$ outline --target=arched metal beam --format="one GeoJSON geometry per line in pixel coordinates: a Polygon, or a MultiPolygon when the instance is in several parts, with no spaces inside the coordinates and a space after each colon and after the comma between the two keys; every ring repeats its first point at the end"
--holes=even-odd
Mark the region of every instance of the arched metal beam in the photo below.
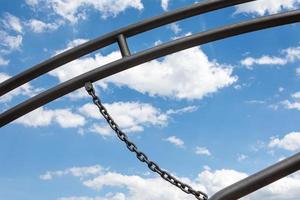
{"type": "Polygon", "coordinates": [[[48,90],[43,92],[36,96],[0,114],[0,127],[1,127],[33,110],[69,93],[84,86],[85,83],[89,81],[94,82],[125,70],[160,57],[199,45],[226,38],[246,33],[273,27],[294,23],[300,21],[300,10],[297,10],[288,12],[259,18],[219,28],[178,39],[143,51],[133,55],[125,57],[121,59],[90,71],[58,85],[48,90]]]}
{"type": "Polygon", "coordinates": [[[196,3],[190,6],[173,11],[165,13],[159,16],[157,16],[112,32],[80,45],[74,48],[57,55],[25,71],[7,80],[0,84],[0,96],[42,75],[60,66],[92,52],[101,48],[105,47],[118,41],[119,43],[119,38],[121,35],[126,38],[136,35],[140,33],[145,32],[170,23],[184,19],[201,14],[244,3],[253,1],[255,0],[207,0],[207,1],[196,3]]]}
{"type": "Polygon", "coordinates": [[[274,182],[295,172],[300,169],[300,153],[297,154],[271,166],[261,171],[246,178],[223,189],[212,196],[209,200],[236,200],[245,196],[274,182]]]}

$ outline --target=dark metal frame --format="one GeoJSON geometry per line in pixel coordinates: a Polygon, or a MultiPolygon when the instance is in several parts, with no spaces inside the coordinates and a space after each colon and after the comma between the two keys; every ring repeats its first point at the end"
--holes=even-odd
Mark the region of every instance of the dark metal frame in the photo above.
{"type": "MultiPolygon", "coordinates": [[[[58,85],[37,95],[6,111],[0,114],[0,128],[16,119],[50,102],[84,86],[85,82],[94,82],[151,60],[189,48],[203,44],[234,36],[278,26],[300,22],[300,10],[292,11],[254,19],[192,35],[162,44],[158,46],[131,55],[126,39],[127,38],[138,34],[170,23],[197,15],[227,7],[253,1],[255,0],[209,0],[180,9],[131,25],[90,41],[53,57],[7,80],[0,84],[0,96],[60,66],[92,52],[116,42],[118,43],[123,58],[90,71],[58,85]]],[[[234,200],[245,196],[263,187],[295,172],[300,169],[300,153],[299,153],[249,177],[230,186],[218,192],[209,199],[212,200],[234,200]]]]}

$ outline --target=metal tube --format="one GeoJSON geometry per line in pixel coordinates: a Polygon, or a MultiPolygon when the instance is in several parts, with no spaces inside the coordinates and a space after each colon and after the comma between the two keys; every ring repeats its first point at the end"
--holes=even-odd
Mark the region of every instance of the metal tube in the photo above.
{"type": "Polygon", "coordinates": [[[138,34],[161,26],[197,15],[205,13],[227,7],[243,3],[254,1],[255,0],[207,0],[207,1],[196,3],[190,6],[163,14],[126,27],[107,34],[80,45],[72,49],[66,51],[53,57],[22,72],[5,81],[0,84],[0,96],[1,96],[14,89],[58,67],[96,50],[107,46],[116,42],[118,36],[122,34],[126,37],[130,37],[138,34]]]}
{"type": "Polygon", "coordinates": [[[276,181],[297,171],[300,170],[300,153],[295,155],[263,170],[240,181],[218,192],[212,196],[209,200],[236,200],[245,196],[276,181]]]}
{"type": "Polygon", "coordinates": [[[0,114],[0,127],[1,127],[39,107],[44,105],[77,89],[83,87],[85,83],[89,81],[94,82],[130,68],[157,58],[189,48],[199,45],[222,39],[246,33],[264,29],[283,25],[298,22],[300,21],[300,10],[296,10],[288,12],[264,17],[263,17],[219,28],[178,39],[143,51],[133,55],[116,61],[95,69],[58,85],[33,97],[30,99],[0,114]]]}
{"type": "Polygon", "coordinates": [[[123,34],[120,34],[118,37],[117,42],[118,40],[118,44],[122,55],[122,57],[126,57],[131,55],[126,39],[123,34]]]}

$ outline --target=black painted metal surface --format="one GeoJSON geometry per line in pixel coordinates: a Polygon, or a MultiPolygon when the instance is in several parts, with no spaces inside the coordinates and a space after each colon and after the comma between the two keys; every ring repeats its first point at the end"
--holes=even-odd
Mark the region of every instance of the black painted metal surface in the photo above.
{"type": "Polygon", "coordinates": [[[160,15],[126,27],[107,34],[85,43],[55,56],[13,77],[7,80],[0,84],[0,96],[1,96],[17,87],[38,77],[60,66],[78,58],[99,49],[107,46],[116,42],[119,35],[123,34],[127,38],[152,29],[177,21],[208,12],[231,6],[247,2],[253,1],[255,0],[209,0],[198,3],[196,3],[188,7],[180,9],[160,15]]]}
{"type": "Polygon", "coordinates": [[[295,155],[280,162],[246,178],[220,191],[213,195],[209,200],[235,200],[245,196],[255,191],[276,181],[297,171],[300,169],[300,153],[295,155]]]}
{"type": "Polygon", "coordinates": [[[86,82],[94,82],[112,75],[138,65],[163,56],[196,46],[218,40],[246,33],[264,29],[283,25],[298,22],[300,21],[300,10],[298,10],[259,18],[239,23],[204,32],[178,39],[143,51],[133,55],[129,56],[95,69],[69,80],[41,93],[22,103],[0,114],[0,127],[1,127],[39,107],[40,107],[79,88],[83,87],[86,82]]]}
{"type": "Polygon", "coordinates": [[[126,39],[124,35],[122,34],[120,34],[117,39],[118,44],[122,55],[122,57],[126,57],[131,55],[126,39]]]}
{"type": "MultiPolygon", "coordinates": [[[[252,1],[254,0],[211,0],[203,2],[194,4],[186,8],[176,10],[132,25],[118,30],[95,39],[62,53],[31,68],[7,80],[0,84],[0,94],[1,96],[19,86],[60,66],[87,54],[111,44],[117,42],[120,48],[123,58],[116,61],[100,67],[58,85],[33,97],[26,101],[0,114],[0,128],[5,125],[37,108],[42,106],[75,90],[83,87],[86,82],[94,82],[138,65],[166,55],[199,45],[234,36],[251,32],[288,24],[295,23],[300,21],[300,10],[293,11],[259,18],[211,30],[182,38],[154,47],[132,55],[131,54],[125,38],[183,19],[204,13],[235,5],[252,1]]],[[[212,200],[234,200],[245,196],[300,169],[300,153],[299,153],[249,177],[230,186],[218,192],[209,199],[212,200]]]]}

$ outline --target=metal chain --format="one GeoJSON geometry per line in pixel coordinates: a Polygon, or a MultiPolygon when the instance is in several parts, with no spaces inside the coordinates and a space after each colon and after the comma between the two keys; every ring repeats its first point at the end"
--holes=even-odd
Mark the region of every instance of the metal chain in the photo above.
{"type": "Polygon", "coordinates": [[[146,164],[150,170],[158,174],[165,180],[179,188],[185,193],[194,195],[198,200],[207,200],[208,196],[203,192],[194,190],[192,187],[180,181],[166,171],[162,169],[154,162],[149,159],[148,158],[143,152],[139,151],[136,145],[128,139],[127,135],[119,129],[118,125],[115,122],[101,102],[99,98],[95,93],[95,91],[91,82],[89,82],[85,84],[85,88],[88,93],[92,98],[94,104],[98,107],[100,112],[106,120],[110,126],[115,132],[120,140],[124,142],[129,151],[135,153],[137,158],[142,162],[146,164]]]}

